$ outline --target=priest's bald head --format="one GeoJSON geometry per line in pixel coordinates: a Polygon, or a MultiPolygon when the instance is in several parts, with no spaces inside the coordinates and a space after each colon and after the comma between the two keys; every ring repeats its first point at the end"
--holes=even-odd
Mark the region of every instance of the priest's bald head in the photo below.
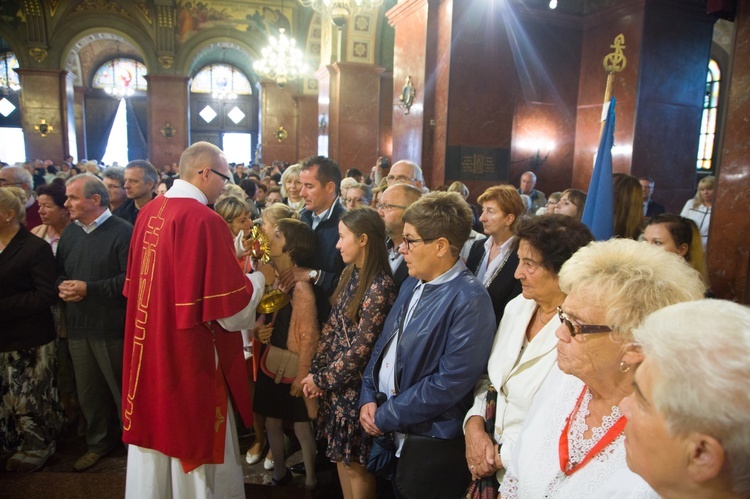
{"type": "Polygon", "coordinates": [[[179,169],[180,179],[191,183],[203,192],[207,199],[209,204],[213,204],[221,193],[231,174],[226,157],[220,148],[208,142],[198,142],[185,149],[180,158],[179,169]]]}

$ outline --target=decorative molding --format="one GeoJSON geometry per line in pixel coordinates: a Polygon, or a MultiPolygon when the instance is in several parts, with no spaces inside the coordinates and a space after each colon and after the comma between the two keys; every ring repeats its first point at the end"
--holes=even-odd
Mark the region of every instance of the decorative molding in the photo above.
{"type": "Polygon", "coordinates": [[[122,7],[113,1],[105,0],[84,0],[73,10],[76,12],[82,12],[90,10],[104,10],[117,13],[132,20],[132,16],[122,7]]]}
{"type": "Polygon", "coordinates": [[[45,60],[48,54],[48,51],[42,48],[38,47],[34,47],[29,50],[29,54],[35,59],[37,63],[40,63],[45,60]]]}
{"type": "Polygon", "coordinates": [[[173,67],[174,61],[174,57],[170,56],[159,56],[158,59],[161,66],[165,69],[170,69],[173,67]]]}
{"type": "Polygon", "coordinates": [[[391,9],[385,14],[390,25],[394,27],[399,23],[409,17],[418,10],[428,7],[428,0],[406,0],[406,1],[397,5],[391,9]]]}
{"type": "Polygon", "coordinates": [[[152,22],[151,10],[147,3],[145,2],[134,2],[136,6],[146,19],[150,25],[154,24],[152,22]]]}

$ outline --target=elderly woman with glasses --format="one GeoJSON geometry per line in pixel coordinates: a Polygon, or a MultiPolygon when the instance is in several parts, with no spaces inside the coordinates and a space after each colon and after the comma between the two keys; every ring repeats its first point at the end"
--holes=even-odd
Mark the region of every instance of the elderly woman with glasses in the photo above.
{"type": "Polygon", "coordinates": [[[627,419],[625,447],[629,467],[647,481],[662,498],[750,498],[750,391],[747,384],[750,377],[750,311],[748,307],[721,300],[705,300],[671,306],[651,314],[634,335],[645,357],[635,373],[634,392],[620,404],[627,419]]]}
{"type": "Polygon", "coordinates": [[[472,403],[474,386],[486,368],[495,329],[491,300],[484,287],[467,268],[458,254],[470,232],[472,217],[469,207],[457,193],[436,192],[423,196],[404,211],[403,242],[400,247],[410,275],[404,282],[364,373],[360,405],[360,420],[366,432],[372,436],[394,433],[399,466],[393,481],[397,497],[459,497],[472,478],[464,465],[464,440],[461,434],[463,418],[472,403]]]}
{"type": "MultiPolygon", "coordinates": [[[[517,245],[514,250],[515,262],[511,275],[523,289],[522,294],[509,302],[495,338],[485,375],[476,386],[474,406],[467,414],[464,428],[466,439],[466,465],[475,478],[495,475],[498,480],[502,480],[505,463],[509,461],[515,443],[535,394],[557,360],[555,330],[560,326],[556,308],[564,302],[565,294],[560,290],[558,273],[565,262],[577,251],[592,241],[593,236],[587,227],[573,218],[560,215],[544,215],[529,219],[516,230],[517,245]],[[485,431],[487,395],[491,384],[498,392],[494,439],[485,431]]],[[[508,186],[508,194],[521,198],[515,188],[508,186]]],[[[494,222],[484,227],[493,227],[494,222]]]]}
{"type": "Polygon", "coordinates": [[[633,366],[642,359],[633,343],[632,331],[652,312],[672,304],[702,298],[705,287],[698,273],[677,256],[641,242],[623,239],[593,243],[580,250],[562,266],[559,276],[560,288],[567,295],[558,313],[561,324],[557,330],[557,368],[553,368],[536,395],[512,453],[500,491],[503,498],[608,498],[657,497],[646,483],[628,469],[625,459],[624,431],[626,420],[620,409],[620,402],[633,391],[633,366]]]}

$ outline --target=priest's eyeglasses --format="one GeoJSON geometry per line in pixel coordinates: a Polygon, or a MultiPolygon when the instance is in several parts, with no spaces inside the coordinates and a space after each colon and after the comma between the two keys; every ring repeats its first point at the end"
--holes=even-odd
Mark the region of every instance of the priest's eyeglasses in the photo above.
{"type": "Polygon", "coordinates": [[[612,330],[609,326],[603,325],[587,325],[575,323],[572,322],[558,305],[557,310],[558,316],[560,320],[568,329],[572,338],[579,334],[589,334],[611,332],[612,330]]]}
{"type": "MultiPolygon", "coordinates": [[[[222,178],[225,185],[230,181],[230,177],[212,168],[208,168],[209,170],[222,178]]],[[[200,175],[202,174],[204,170],[202,170],[197,173],[200,175]]]]}

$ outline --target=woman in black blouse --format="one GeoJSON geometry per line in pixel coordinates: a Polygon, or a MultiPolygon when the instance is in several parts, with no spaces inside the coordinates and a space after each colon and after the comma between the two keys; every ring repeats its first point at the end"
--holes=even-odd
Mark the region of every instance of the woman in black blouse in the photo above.
{"type": "Polygon", "coordinates": [[[488,237],[473,244],[466,263],[468,269],[474,273],[487,289],[491,297],[497,326],[501,321],[506,304],[521,292],[521,284],[513,275],[519,262],[514,246],[514,233],[521,216],[525,211],[525,206],[517,190],[511,185],[500,185],[488,188],[477,200],[483,208],[480,220],[488,237]]]}

